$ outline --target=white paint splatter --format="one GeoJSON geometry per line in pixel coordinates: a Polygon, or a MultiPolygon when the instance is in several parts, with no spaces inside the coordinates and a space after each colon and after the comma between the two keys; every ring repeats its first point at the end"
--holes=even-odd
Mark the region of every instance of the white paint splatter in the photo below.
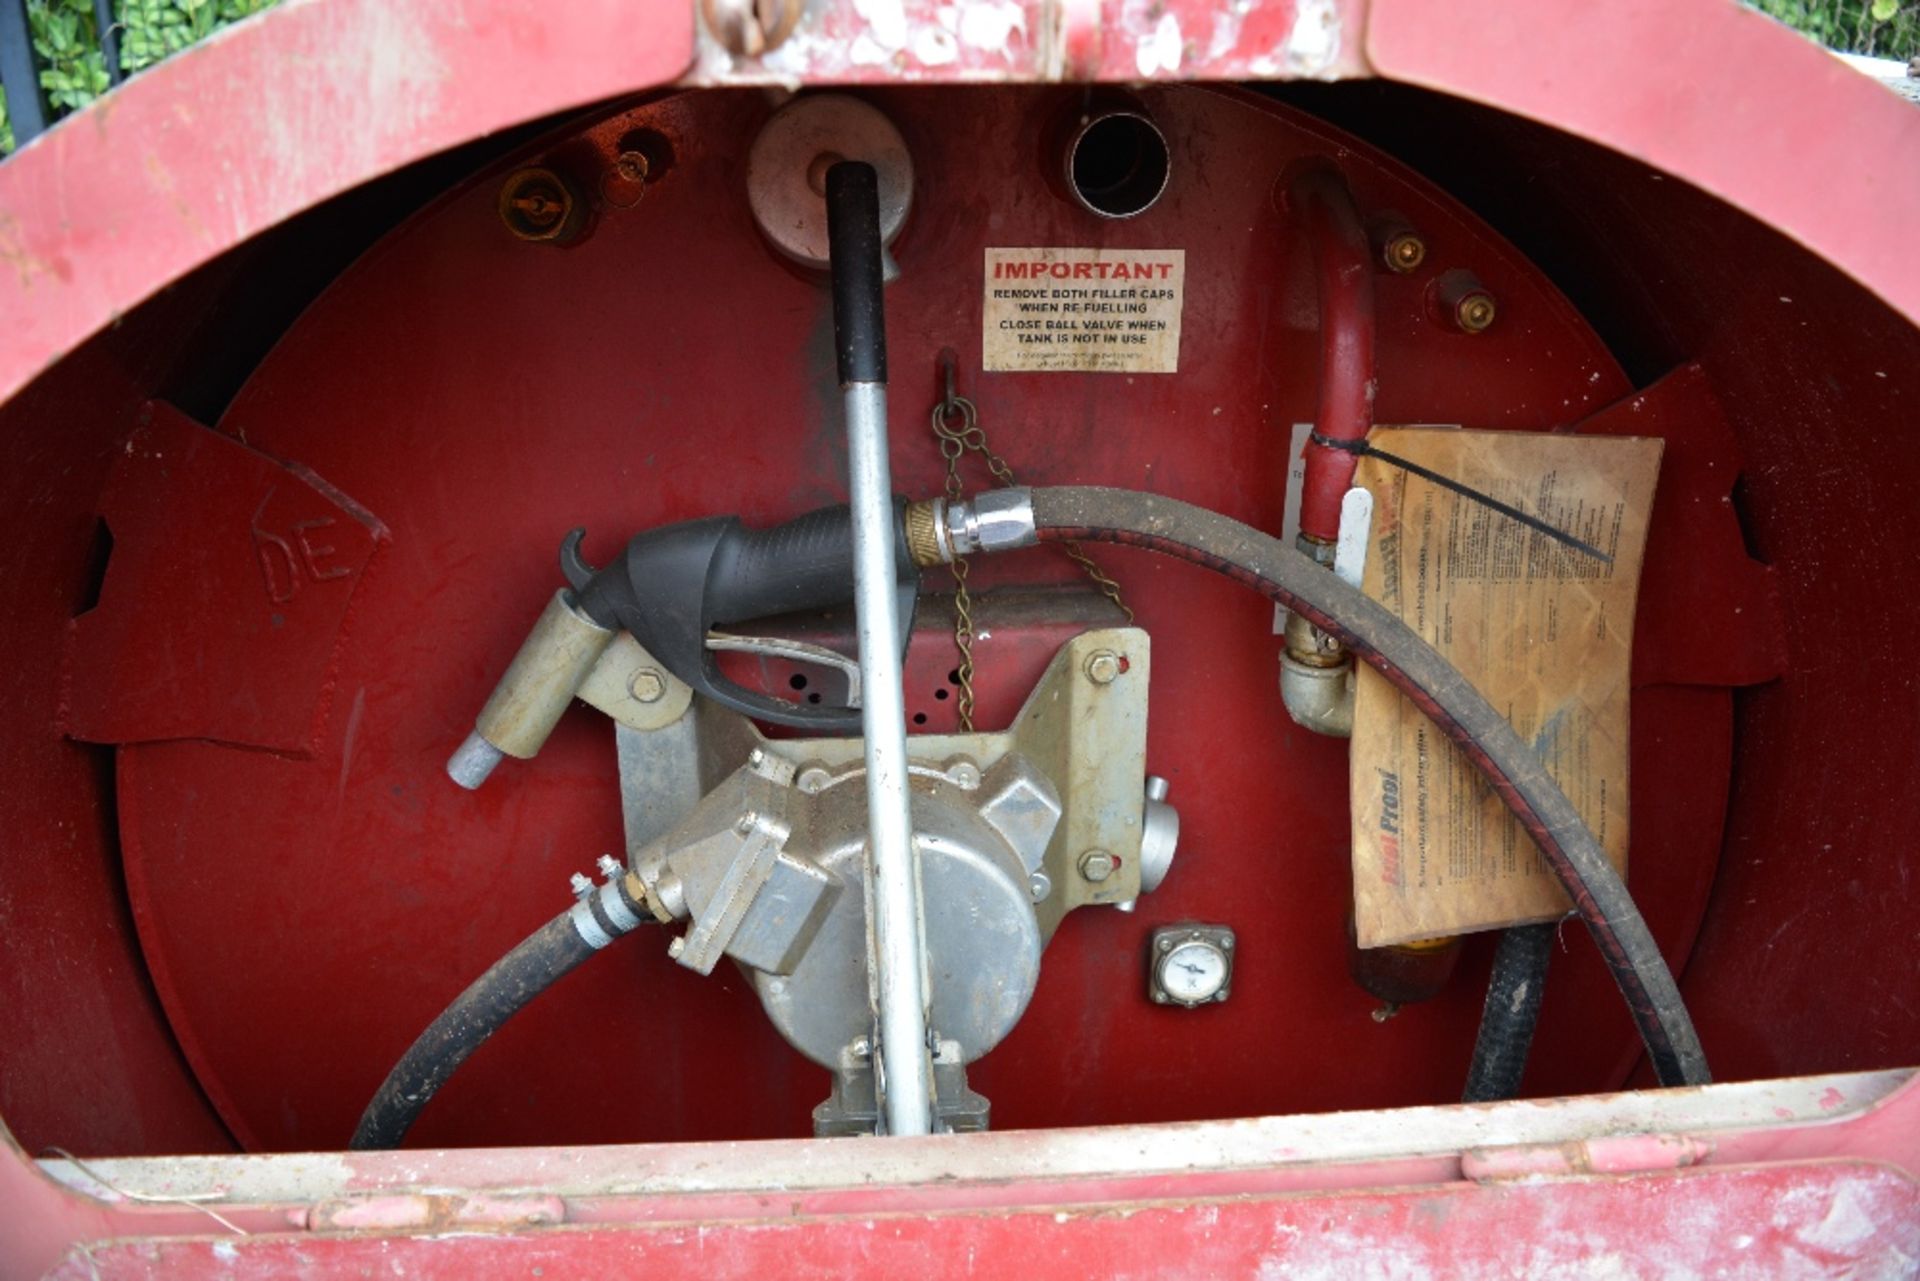
{"type": "Polygon", "coordinates": [[[872,43],[889,53],[905,48],[908,41],[908,26],[903,0],[854,0],[855,11],[868,26],[872,43]]]}
{"type": "Polygon", "coordinates": [[[1245,15],[1252,5],[1252,0],[1233,0],[1217,13],[1213,32],[1209,42],[1206,56],[1209,62],[1217,62],[1229,55],[1238,43],[1245,15]]]}
{"type": "Polygon", "coordinates": [[[959,56],[958,43],[951,32],[935,27],[924,27],[912,38],[911,51],[914,58],[924,66],[940,66],[956,61],[959,56]]]}
{"type": "Polygon", "coordinates": [[[1802,1229],[1799,1234],[1801,1241],[1820,1249],[1834,1251],[1846,1251],[1858,1246],[1876,1233],[1876,1223],[1872,1208],[1863,1204],[1859,1191],[1850,1183],[1839,1186],[1824,1217],[1818,1222],[1802,1229]]]}
{"type": "Polygon", "coordinates": [[[856,37],[848,49],[848,59],[851,64],[859,66],[878,66],[888,63],[894,51],[878,42],[870,33],[864,32],[856,37]]]}
{"type": "Polygon", "coordinates": [[[1319,77],[1331,72],[1340,52],[1341,24],[1334,0],[1299,0],[1295,22],[1285,45],[1284,54],[1289,71],[1298,76],[1319,77]]]}
{"type": "Polygon", "coordinates": [[[1137,67],[1142,78],[1154,77],[1161,69],[1170,74],[1178,71],[1182,60],[1182,41],[1178,17],[1172,13],[1164,13],[1150,35],[1142,39],[1137,46],[1137,67]]]}
{"type": "Polygon", "coordinates": [[[1003,3],[973,3],[962,6],[959,13],[958,34],[961,43],[975,49],[1007,56],[1009,42],[1014,32],[1025,33],[1025,9],[1014,0],[1007,0],[1003,3]]]}

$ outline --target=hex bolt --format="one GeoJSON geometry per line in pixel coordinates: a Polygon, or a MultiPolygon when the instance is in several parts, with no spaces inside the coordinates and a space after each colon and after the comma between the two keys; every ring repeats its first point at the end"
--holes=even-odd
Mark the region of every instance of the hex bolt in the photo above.
{"type": "Polygon", "coordinates": [[[498,216],[513,235],[525,241],[553,243],[567,240],[579,229],[578,202],[565,181],[553,170],[531,167],[516,171],[503,182],[497,201],[498,216]]]}
{"type": "Polygon", "coordinates": [[[647,704],[658,702],[665,696],[667,689],[665,678],[659,670],[648,667],[644,667],[635,671],[628,682],[628,689],[631,696],[640,703],[647,704]]]}
{"type": "Polygon", "coordinates": [[[593,884],[589,877],[577,872],[570,877],[570,887],[576,898],[585,898],[593,891],[593,884]]]}
{"type": "Polygon", "coordinates": [[[1491,296],[1486,294],[1472,294],[1460,300],[1455,309],[1456,322],[1463,331],[1474,334],[1483,332],[1493,324],[1496,313],[1496,306],[1491,296]]]}
{"type": "Polygon", "coordinates": [[[1081,875],[1087,881],[1096,883],[1103,882],[1111,876],[1117,867],[1117,861],[1111,853],[1100,849],[1094,849],[1084,852],[1078,863],[1078,868],[1081,875]]]}
{"type": "Polygon", "coordinates": [[[603,854],[597,861],[596,865],[603,878],[609,881],[617,880],[624,873],[624,866],[621,861],[609,854],[603,854]]]}
{"type": "Polygon", "coordinates": [[[947,777],[953,784],[964,789],[970,790],[978,786],[981,780],[981,772],[973,762],[964,758],[956,758],[948,764],[947,777]]]}
{"type": "Polygon", "coordinates": [[[1152,998],[1154,1002],[1163,1004],[1168,1002],[1169,998],[1167,994],[1163,991],[1155,990],[1152,994],[1152,998]]]}
{"type": "Polygon", "coordinates": [[[863,1036],[856,1039],[850,1046],[850,1052],[855,1059],[864,1059],[870,1057],[872,1052],[871,1041],[863,1036]]]}
{"type": "Polygon", "coordinates": [[[798,24],[804,7],[803,0],[702,0],[700,7],[708,31],[727,51],[737,57],[756,58],[782,44],[798,24]]]}
{"type": "Polygon", "coordinates": [[[1477,335],[1486,331],[1495,321],[1498,310],[1494,297],[1470,270],[1454,269],[1442,274],[1429,284],[1427,294],[1429,315],[1442,323],[1451,323],[1464,334],[1477,335]]]}
{"type": "Polygon", "coordinates": [[[828,769],[818,766],[810,766],[800,772],[796,781],[799,789],[803,794],[814,795],[826,789],[833,779],[828,769]]]}
{"type": "Polygon", "coordinates": [[[758,814],[752,811],[748,811],[739,818],[735,825],[736,831],[742,835],[750,834],[758,820],[758,814]]]}
{"type": "Polygon", "coordinates": [[[1163,936],[1158,940],[1157,947],[1160,952],[1167,952],[1172,949],[1174,940],[1170,937],[1163,936]]]}
{"type": "Polygon", "coordinates": [[[1114,683],[1126,669],[1126,663],[1121,655],[1111,650],[1099,650],[1090,655],[1085,662],[1084,669],[1086,675],[1094,684],[1103,686],[1114,683]]]}
{"type": "Polygon", "coordinates": [[[684,952],[686,945],[684,937],[675,937],[669,941],[667,951],[670,958],[678,959],[684,952]]]}
{"type": "Polygon", "coordinates": [[[1415,271],[1425,259],[1426,247],[1422,237],[1410,230],[1400,230],[1389,236],[1382,250],[1382,257],[1389,269],[1399,274],[1409,274],[1415,271]]]}

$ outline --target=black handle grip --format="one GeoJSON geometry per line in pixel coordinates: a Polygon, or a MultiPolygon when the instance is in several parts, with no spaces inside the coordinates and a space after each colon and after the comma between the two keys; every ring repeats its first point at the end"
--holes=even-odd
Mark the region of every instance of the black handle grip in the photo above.
{"type": "Polygon", "coordinates": [[[812,512],[775,527],[756,531],[736,523],[717,544],[706,578],[707,618],[711,624],[730,624],[839,603],[851,599],[853,577],[851,511],[844,505],[812,512]]]}
{"type": "Polygon", "coordinates": [[[841,384],[887,382],[887,371],[883,299],[884,261],[879,209],[877,176],[873,167],[865,163],[845,161],[834,164],[825,174],[832,298],[838,372],[841,384]]]}
{"type": "MultiPolygon", "coordinates": [[[[676,676],[698,692],[757,719],[823,732],[854,732],[861,726],[858,709],[796,704],[748,689],[722,676],[704,638],[712,627],[844,604],[854,597],[851,510],[844,505],[814,511],[775,527],[754,531],[732,516],[689,521],[635,535],[616,561],[595,572],[578,561],[578,531],[563,544],[562,565],[576,591],[576,605],[604,626],[624,628],[676,676]]],[[[920,578],[905,541],[905,499],[895,497],[893,526],[898,570],[896,597],[903,639],[909,634],[920,578]]]]}

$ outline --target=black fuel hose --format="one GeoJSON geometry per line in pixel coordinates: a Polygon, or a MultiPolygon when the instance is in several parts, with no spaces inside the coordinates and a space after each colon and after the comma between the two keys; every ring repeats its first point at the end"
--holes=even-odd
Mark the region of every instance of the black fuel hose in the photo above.
{"type": "Polygon", "coordinates": [[[1386,608],[1278,540],[1227,517],[1175,500],[1127,490],[1060,486],[1030,491],[1036,536],[1042,541],[1100,541],[1146,548],[1200,565],[1247,585],[1305,617],[1379,672],[1414,702],[1479,769],[1531,836],[1574,903],[1621,991],[1662,1085],[1698,1085],[1711,1080],[1705,1056],[1673,976],[1626,887],[1574,807],[1514,728],[1457,669],[1386,608]]]}
{"type": "Polygon", "coordinates": [[[1558,922],[1510,927],[1503,931],[1496,949],[1490,980],[1462,1101],[1470,1104],[1517,1098],[1537,1023],[1558,922]]]}
{"type": "Polygon", "coordinates": [[[629,895],[621,879],[598,888],[529,936],[479,977],[413,1042],[368,1103],[348,1147],[354,1151],[397,1148],[432,1098],[468,1057],[532,1000],[599,950],[651,917],[629,895]]]}

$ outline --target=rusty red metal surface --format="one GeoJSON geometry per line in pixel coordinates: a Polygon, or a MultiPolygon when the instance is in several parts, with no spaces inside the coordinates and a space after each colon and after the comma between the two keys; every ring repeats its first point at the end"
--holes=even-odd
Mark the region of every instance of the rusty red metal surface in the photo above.
{"type": "MultiPolygon", "coordinates": [[[[493,211],[496,174],[439,204],[336,283],[265,363],[221,423],[221,430],[328,478],[393,528],[326,677],[338,685],[322,748],[306,761],[141,733],[120,751],[120,823],[133,908],[157,987],[200,1081],[244,1147],[277,1150],[338,1145],[394,1058],[449,998],[559,904],[568,875],[621,844],[608,724],[585,709],[568,719],[535,764],[510,766],[481,794],[451,788],[440,769],[552,579],[558,533],[584,523],[593,560],[633,530],[724,510],[772,523],[839,495],[833,416],[769,408],[831,404],[824,292],[763,249],[732,192],[739,159],[768,110],[756,95],[665,98],[538,153],[556,165],[646,127],[670,142],[675,165],[637,209],[604,217],[586,242],[560,252],[507,236],[493,211]],[[314,989],[347,993],[377,980],[382,997],[313,1012],[289,1001],[277,958],[292,949],[314,989]],[[748,313],[756,378],[735,377],[748,313]],[[252,906],[276,918],[273,931],[233,929],[252,906]],[[635,328],[638,315],[671,315],[670,328],[635,328]],[[381,421],[381,432],[340,432],[342,421],[381,421]]],[[[1248,96],[1154,89],[1143,98],[1179,154],[1234,136],[1248,163],[1232,175],[1179,173],[1149,219],[1100,225],[1035,182],[982,193],[964,176],[967,156],[1014,155],[1060,107],[1060,90],[879,97],[907,135],[922,173],[921,217],[894,248],[904,275],[889,292],[890,352],[904,390],[950,345],[979,365],[979,290],[942,264],[979,262],[986,244],[1182,244],[1189,250],[1183,374],[1093,382],[1020,373],[963,377],[995,444],[1025,480],[1147,485],[1279,529],[1279,442],[1313,414],[1319,353],[1312,263],[1274,203],[1274,182],[1296,156],[1341,153],[1362,207],[1395,209],[1424,229],[1433,265],[1409,277],[1379,271],[1381,418],[1543,429],[1575,423],[1626,390],[1608,358],[1549,288],[1404,171],[1248,96]],[[1506,325],[1474,338],[1427,321],[1423,293],[1432,275],[1466,262],[1501,296],[1506,325]]],[[[1482,996],[1484,946],[1443,1000],[1382,1024],[1344,975],[1346,883],[1343,746],[1301,733],[1276,714],[1275,639],[1262,600],[1138,553],[1106,557],[1156,644],[1149,767],[1170,778],[1185,815],[1180,866],[1136,915],[1079,913],[1054,942],[1029,1014],[972,1076],[1005,1127],[1107,1123],[1440,1101],[1457,1094],[1482,996]],[[1151,928],[1175,919],[1258,921],[1270,942],[1242,953],[1232,1006],[1188,1017],[1150,1005],[1136,976],[1151,928]],[[1265,1028],[1346,1049],[1250,1067],[1265,1028]]],[[[691,979],[649,934],[580,972],[491,1042],[422,1118],[419,1145],[756,1137],[804,1133],[825,1079],[780,1043],[737,978],[691,979]],[[663,1106],[608,1119],[572,1102],[641,1043],[663,1106]]],[[[1693,772],[1646,769],[1636,779],[1636,887],[1679,960],[1711,886],[1729,745],[1726,690],[1647,690],[1635,702],[1639,740],[1699,761],[1693,772]]],[[[1577,939],[1554,978],[1562,1015],[1541,1047],[1534,1090],[1606,1089],[1623,1078],[1637,1044],[1595,955],[1577,939]]],[[[953,648],[934,607],[910,658],[909,713],[917,729],[951,729],[953,648]]],[[[1049,648],[995,625],[978,652],[985,711],[1018,707],[1049,648]]],[[[901,489],[938,493],[943,465],[906,391],[892,444],[901,489]]],[[[1746,559],[1730,527],[1717,542],[1673,547],[1655,579],[1739,581],[1746,559]]],[[[1676,437],[1713,439],[1714,415],[1680,385],[1647,393],[1648,418],[1676,437]]],[[[1072,565],[1046,552],[976,568],[975,587],[1071,580],[1072,565]]],[[[1705,686],[1719,640],[1684,631],[1671,640],[1705,686]]],[[[1710,502],[1730,526],[1723,491],[1676,491],[1679,509],[1710,502]]],[[[1776,625],[1759,610],[1719,620],[1728,631],[1776,625]]],[[[226,645],[227,621],[209,613],[192,632],[226,645]]]]}
{"type": "Polygon", "coordinates": [[[1915,1184],[1906,1165],[1920,1132],[1920,1088],[1903,1072],[1575,1100],[1107,1130],[1006,1133],[871,1145],[813,1140],[752,1145],[753,1162],[730,1161],[726,1144],[106,1162],[0,1167],[0,1189],[38,1215],[15,1223],[14,1257],[54,1265],[70,1232],[140,1240],[70,1249],[59,1272],[282,1268],[351,1269],[372,1256],[433,1273],[443,1258],[470,1272],[571,1265],[600,1272],[672,1263],[696,1224],[710,1265],[751,1275],[821,1264],[821,1276],[893,1265],[894,1235],[909,1237],[920,1257],[975,1274],[1219,1275],[1308,1267],[1343,1276],[1397,1261],[1412,1275],[1611,1267],[1625,1275],[1695,1275],[1721,1266],[1758,1275],[1901,1275],[1913,1253],[1915,1184]],[[1057,1254],[1044,1233],[1077,1221],[1100,1231],[1057,1254]],[[149,1199],[111,1204],[118,1188],[149,1199]]]}
{"type": "Polygon", "coordinates": [[[1073,1210],[1030,1209],[984,1214],[957,1212],[716,1226],[592,1227],[553,1233],[464,1231],[442,1234],[177,1240],[105,1245],[66,1259],[51,1277],[279,1277],[295,1269],[403,1270],[410,1276],[459,1278],[503,1272],[567,1275],[697,1270],[704,1276],[828,1278],[921,1270],[930,1259],[965,1260],[966,1275],[985,1277],[1401,1276],[1522,1275],[1600,1265],[1621,1276],[1710,1275],[1734,1261],[1754,1276],[1899,1275],[1920,1250],[1920,1189],[1899,1174],[1871,1165],[1838,1164],[1774,1170],[1730,1170],[1593,1180],[1574,1179],[1306,1197],[1252,1197],[1170,1204],[1158,1198],[1073,1210]]]}
{"type": "MultiPolygon", "coordinates": [[[[695,56],[687,11],[575,6],[554,12],[511,4],[437,6],[404,16],[351,0],[308,0],[161,68],[0,167],[0,302],[18,326],[0,355],[9,465],[0,478],[7,511],[33,513],[3,544],[17,604],[0,618],[18,714],[0,732],[5,824],[6,1031],[0,1114],[46,1141],[100,1150],[208,1148],[221,1143],[140,989],[139,960],[111,925],[115,864],[96,762],[56,735],[57,656],[90,540],[92,504],[155,366],[148,347],[96,345],[53,378],[20,395],[33,376],[157,288],[284,216],[391,167],[501,124],[666,78],[695,56]],[[353,86],[307,117],[293,102],[336,81],[286,66],[351,67],[353,86]],[[405,23],[421,58],[401,65],[371,55],[405,23]],[[226,127],[192,129],[194,111],[231,93],[265,110],[206,112],[226,127]],[[645,24],[647,38],[608,39],[607,31],[645,24]],[[86,977],[54,988],[38,980],[51,972],[86,977]]],[[[1744,501],[1759,551],[1782,559],[1777,581],[1793,630],[1793,676],[1742,703],[1744,787],[1735,795],[1730,852],[1687,986],[1716,1059],[1764,1072],[1808,1062],[1912,1061],[1911,969],[1897,937],[1905,871],[1882,837],[1910,818],[1912,791],[1887,752],[1853,750],[1865,725],[1886,742],[1910,741],[1911,708],[1836,691],[1887,688],[1911,665],[1911,592],[1877,574],[1886,558],[1822,550],[1911,544],[1915,466],[1899,434],[1916,353],[1912,331],[1785,242],[1624,162],[1576,160],[1542,142],[1506,179],[1548,173],[1572,210],[1565,241],[1615,257],[1583,268],[1583,303],[1627,319],[1606,333],[1617,349],[1665,355],[1636,382],[1697,356],[1725,405],[1749,472],[1744,501]]],[[[1904,252],[1904,229],[1920,220],[1920,189],[1879,179],[1917,146],[1911,110],[1756,15],[1718,4],[1609,8],[1552,2],[1484,5],[1473,22],[1400,0],[1300,11],[1339,18],[1338,72],[1377,69],[1596,138],[1717,194],[1837,264],[1912,320],[1920,317],[1920,262],[1904,252]]],[[[1768,1225],[1760,1273],[1911,1260],[1901,1186],[1804,1189],[1842,1166],[1763,1167],[1744,1202],[1711,1162],[1809,1162],[1855,1153],[1910,1170],[1916,1139],[1910,1105],[1824,1126],[1752,1128],[1740,1143],[1721,1142],[1705,1172],[1459,1193],[1493,1215],[1477,1231],[1540,1236],[1557,1258],[1630,1257],[1668,1221],[1623,1187],[1710,1188],[1739,1226],[1701,1210],[1693,1230],[1737,1263],[1752,1221],[1768,1225]],[[1584,1234],[1541,1236],[1541,1207],[1579,1208],[1584,1234]]],[[[52,1189],[9,1148],[0,1239],[9,1271],[39,1272],[72,1240],[214,1231],[195,1210],[118,1207],[52,1189]]],[[[1109,56],[1100,28],[1114,8],[1081,3],[1031,13],[1060,21],[1068,75],[1109,56]]],[[[1174,76],[1208,74],[1217,17],[1170,5],[1183,33],[1174,76]]],[[[1724,732],[1711,744],[1636,736],[1637,775],[1733,750],[1724,732]]],[[[366,1242],[285,1236],[246,1244],[277,1265],[366,1242]]],[[[1015,78],[1046,72],[1036,53],[1003,61],[891,73],[1015,78]]],[[[479,1240],[466,1270],[519,1266],[533,1234],[479,1240]]],[[[1250,1269],[1278,1256],[1238,1219],[1238,1254],[1160,1256],[1250,1269]]],[[[446,1153],[404,1157],[434,1183],[478,1182],[479,1168],[446,1153]]],[[[150,1244],[75,1255],[68,1267],[156,1263],[168,1247],[150,1244]]],[[[1102,1232],[1150,1222],[1172,1243],[1193,1235],[1130,1204],[1102,1232]]],[[[168,1260],[234,1262],[238,1246],[201,1240],[168,1260]]],[[[1640,701],[1715,699],[1712,690],[1666,684],[1637,691],[1640,701]]],[[[1212,1239],[1214,1208],[1188,1204],[1163,1211],[1212,1239]]],[[[1357,1187],[1400,1179],[1404,1166],[1351,1170],[1357,1187]]],[[[863,1222],[783,1224],[783,1231],[855,1234],[863,1222]]],[[[1160,1191],[1191,1198],[1207,1181],[1169,1174],[1160,1191]]],[[[1439,1241],[1448,1221],[1428,1213],[1405,1231],[1439,1241]]],[[[1380,1201],[1343,1196],[1320,1202],[1327,1216],[1380,1201]]],[[[779,1235],[785,1261],[825,1238],[779,1235]]],[[[960,1195],[934,1188],[909,1216],[960,1195]]],[[[954,1243],[924,1236],[917,1263],[954,1243]]],[[[1761,651],[1734,655],[1754,672],[1771,660],[1761,651]]],[[[825,71],[798,58],[794,81],[825,71]]],[[[1103,1247],[1078,1239],[1076,1261],[1103,1247]]],[[[1686,821],[1717,830],[1718,813],[1686,821]]]]}

